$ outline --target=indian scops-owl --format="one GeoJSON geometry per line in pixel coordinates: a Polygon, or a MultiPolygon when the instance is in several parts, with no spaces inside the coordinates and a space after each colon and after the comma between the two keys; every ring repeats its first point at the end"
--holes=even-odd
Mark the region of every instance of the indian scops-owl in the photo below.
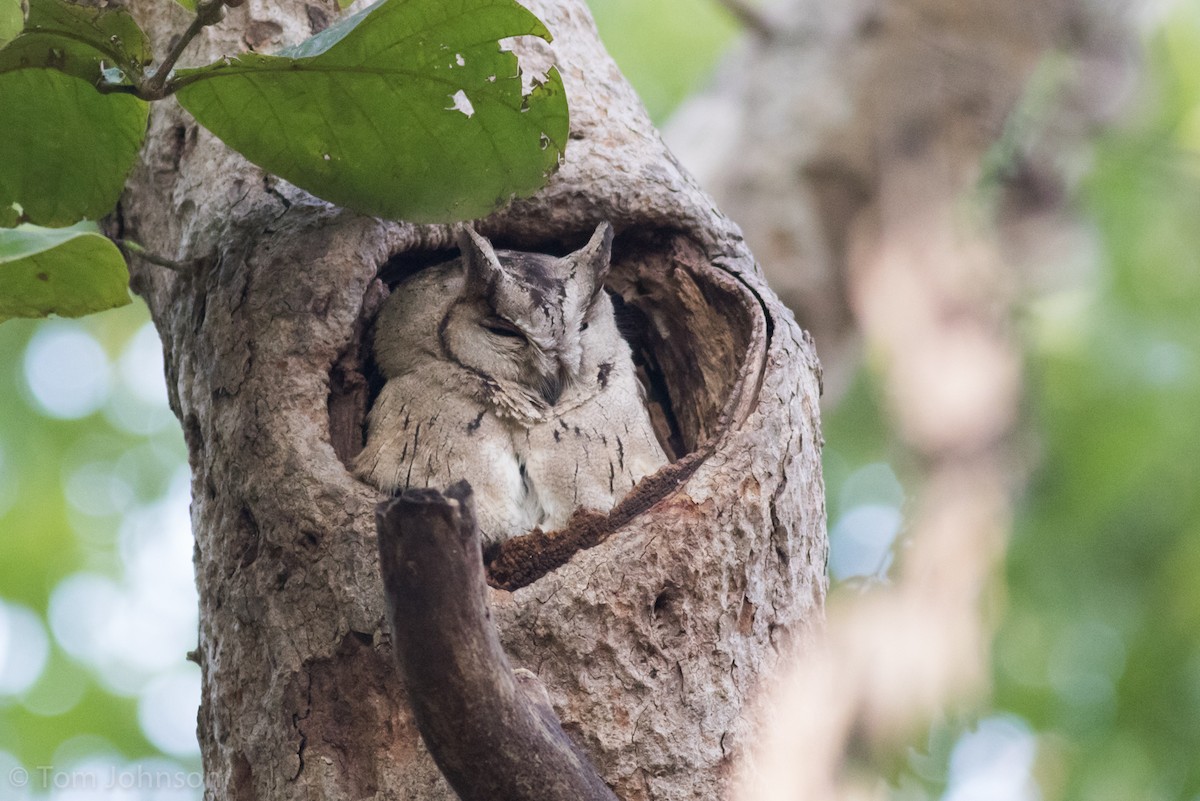
{"type": "Polygon", "coordinates": [[[584,248],[561,258],[535,253],[498,250],[467,226],[457,234],[462,257],[424,270],[397,286],[377,317],[374,338],[375,361],[386,381],[369,414],[367,444],[355,462],[355,473],[386,492],[425,487],[443,489],[461,478],[469,481],[475,493],[476,513],[485,547],[538,528],[549,531],[562,528],[577,508],[607,513],[639,480],[668,462],[652,428],[629,348],[617,329],[612,302],[602,285],[610,263],[612,228],[603,222],[584,248]]]}

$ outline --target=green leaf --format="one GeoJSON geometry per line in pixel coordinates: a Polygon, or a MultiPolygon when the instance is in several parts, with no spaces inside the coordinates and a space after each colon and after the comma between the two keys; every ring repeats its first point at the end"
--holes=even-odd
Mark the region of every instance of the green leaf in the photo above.
{"type": "MultiPolygon", "coordinates": [[[[29,0],[28,15],[22,32],[0,50],[0,152],[20,153],[20,158],[0,159],[0,226],[9,227],[21,219],[44,225],[61,226],[106,214],[115,203],[145,134],[148,104],[126,94],[101,95],[94,87],[100,85],[105,73],[121,72],[130,79],[138,79],[153,56],[148,40],[125,9],[85,7],[60,0],[29,0]],[[23,217],[18,217],[12,209],[13,202],[23,207],[23,217]]],[[[14,0],[0,0],[1,9],[14,0]]]]}
{"type": "Polygon", "coordinates": [[[5,45],[20,33],[25,23],[25,15],[21,0],[0,0],[0,48],[5,45]]]}
{"type": "Polygon", "coordinates": [[[0,321],[13,317],[43,317],[51,313],[73,317],[124,305],[130,302],[127,289],[128,275],[124,260],[116,246],[99,232],[95,223],[84,221],[68,228],[44,228],[28,224],[0,231],[0,321]]]}
{"type": "Polygon", "coordinates": [[[0,72],[0,152],[21,154],[19,158],[0,157],[0,209],[8,209],[14,201],[24,208],[24,220],[46,226],[67,226],[82,218],[95,219],[109,212],[116,202],[145,134],[149,104],[126,94],[101,95],[87,82],[53,70],[26,69],[12,72],[0,72]]]}
{"type": "Polygon", "coordinates": [[[512,195],[531,195],[557,167],[569,133],[566,100],[560,75],[554,69],[525,96],[516,56],[499,48],[499,39],[523,34],[551,39],[542,23],[512,0],[386,0],[340,21],[300,45],[275,56],[248,54],[203,68],[177,71],[178,99],[204,126],[256,164],[331,202],[377,216],[425,222],[468,219],[485,215],[507,202],[512,195]]]}
{"type": "Polygon", "coordinates": [[[130,14],[122,8],[97,8],[72,4],[63,0],[30,0],[28,19],[22,32],[0,51],[0,73],[34,67],[54,69],[98,85],[104,68],[116,67],[132,79],[140,77],[144,68],[153,58],[152,50],[146,37],[130,14]]]}

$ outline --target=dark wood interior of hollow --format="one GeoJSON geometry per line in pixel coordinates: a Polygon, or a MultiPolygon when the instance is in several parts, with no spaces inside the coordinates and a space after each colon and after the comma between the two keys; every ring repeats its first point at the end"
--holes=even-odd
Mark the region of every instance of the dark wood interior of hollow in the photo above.
{"type": "Polygon", "coordinates": [[[667,443],[676,458],[695,451],[719,433],[724,409],[738,379],[749,344],[753,325],[748,300],[729,277],[722,281],[698,249],[686,239],[665,235],[642,239],[619,239],[614,250],[614,264],[607,283],[639,321],[635,358],[648,374],[651,402],[663,405],[662,414],[670,424],[667,443]]]}

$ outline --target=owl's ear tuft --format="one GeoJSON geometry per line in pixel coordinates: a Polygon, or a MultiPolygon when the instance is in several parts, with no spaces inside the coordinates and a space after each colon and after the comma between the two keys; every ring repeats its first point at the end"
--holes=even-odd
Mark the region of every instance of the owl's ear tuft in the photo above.
{"type": "Polygon", "coordinates": [[[612,226],[605,220],[599,224],[588,243],[573,255],[577,262],[587,268],[587,273],[592,282],[592,296],[598,295],[611,264],[611,252],[614,235],[612,226]]]}
{"type": "Polygon", "coordinates": [[[504,273],[497,256],[489,240],[481,236],[468,224],[463,224],[456,232],[456,238],[466,270],[466,280],[463,291],[465,296],[488,296],[504,273]]]}

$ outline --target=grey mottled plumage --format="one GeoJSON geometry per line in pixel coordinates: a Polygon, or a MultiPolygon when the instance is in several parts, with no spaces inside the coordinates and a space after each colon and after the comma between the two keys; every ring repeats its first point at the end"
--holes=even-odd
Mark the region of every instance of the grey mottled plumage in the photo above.
{"type": "Polygon", "coordinates": [[[639,480],[667,462],[653,432],[628,347],[617,331],[611,301],[601,285],[609,267],[612,227],[603,222],[584,248],[565,257],[492,249],[490,243],[467,227],[458,234],[462,258],[424,270],[397,287],[380,312],[375,329],[374,355],[386,382],[369,415],[367,445],[354,464],[357,475],[386,491],[416,487],[443,488],[464,477],[473,487],[484,544],[496,543],[536,528],[560,529],[577,508],[606,512],[639,480]]]}

